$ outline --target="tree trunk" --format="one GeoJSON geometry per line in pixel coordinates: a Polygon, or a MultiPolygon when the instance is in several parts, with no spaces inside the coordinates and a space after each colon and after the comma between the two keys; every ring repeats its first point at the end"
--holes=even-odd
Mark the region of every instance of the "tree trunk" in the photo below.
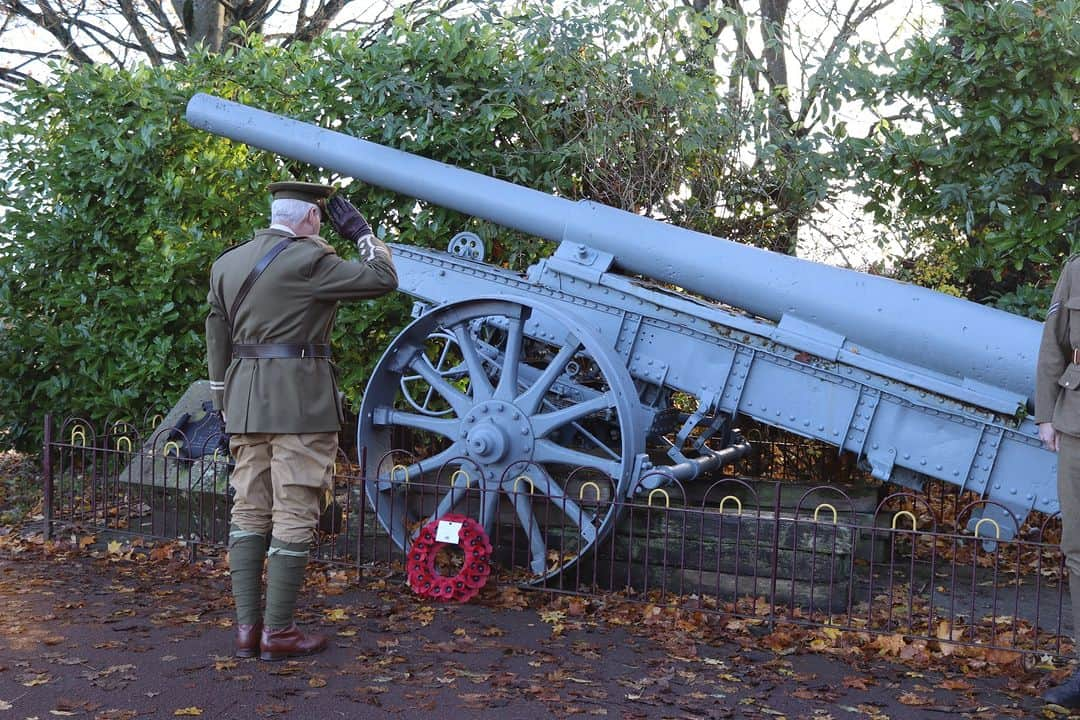
{"type": "Polygon", "coordinates": [[[173,0],[173,4],[186,31],[188,50],[202,44],[215,53],[223,49],[227,23],[225,3],[221,0],[173,0]]]}

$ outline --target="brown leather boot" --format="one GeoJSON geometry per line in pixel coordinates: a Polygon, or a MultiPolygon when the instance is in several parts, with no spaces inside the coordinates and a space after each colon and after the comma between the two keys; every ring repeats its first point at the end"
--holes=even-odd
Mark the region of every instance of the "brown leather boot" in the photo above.
{"type": "Polygon", "coordinates": [[[263,626],[260,642],[261,649],[260,658],[266,661],[276,661],[299,656],[315,654],[325,649],[328,641],[324,635],[302,633],[295,623],[286,628],[275,630],[263,626]]]}
{"type": "Polygon", "coordinates": [[[252,624],[238,624],[236,627],[235,650],[235,656],[243,658],[250,658],[259,653],[260,647],[260,637],[262,630],[262,622],[252,624]]]}

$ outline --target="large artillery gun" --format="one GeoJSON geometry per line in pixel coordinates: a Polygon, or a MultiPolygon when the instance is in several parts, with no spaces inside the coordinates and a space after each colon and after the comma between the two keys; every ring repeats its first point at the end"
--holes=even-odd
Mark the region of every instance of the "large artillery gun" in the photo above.
{"type": "Polygon", "coordinates": [[[971,515],[968,529],[991,540],[1012,538],[1031,510],[1056,514],[1055,455],[1042,447],[1026,410],[1033,392],[1040,325],[1029,319],[905,283],[761,250],[587,201],[575,202],[212,96],[197,94],[188,103],[187,119],[192,125],[243,143],[557,243],[555,252],[520,274],[484,262],[483,242],[470,232],[455,235],[445,252],[393,244],[401,290],[415,297],[414,321],[393,340],[373,372],[360,410],[358,442],[372,462],[365,483],[367,498],[395,543],[406,549],[420,524],[462,507],[473,490],[483,491],[474,514],[490,532],[503,507],[527,538],[528,564],[535,576],[546,577],[576,561],[610,530],[626,500],[676,481],[685,483],[735,460],[750,448],[731,425],[738,415],[852,452],[875,478],[919,490],[933,477],[984,499],[971,515]],[[425,452],[405,457],[395,445],[403,430],[427,439],[425,452]],[[409,482],[438,484],[436,493],[407,493],[409,482]]]}

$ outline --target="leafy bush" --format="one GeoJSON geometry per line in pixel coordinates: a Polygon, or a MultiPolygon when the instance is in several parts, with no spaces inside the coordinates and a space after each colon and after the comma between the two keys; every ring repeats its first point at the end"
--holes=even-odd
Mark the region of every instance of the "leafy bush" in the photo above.
{"type": "MultiPolygon", "coordinates": [[[[657,66],[628,73],[638,60],[584,45],[552,52],[550,36],[524,36],[513,22],[486,17],[427,23],[414,30],[399,24],[366,47],[349,34],[279,49],[248,36],[243,47],[221,55],[202,53],[183,65],[118,71],[100,66],[63,74],[54,85],[28,84],[3,106],[8,115],[23,119],[0,130],[7,238],[0,243],[0,446],[30,447],[38,444],[43,413],[140,421],[148,412],[166,410],[191,382],[206,375],[202,331],[209,266],[219,253],[266,223],[268,182],[291,176],[306,180],[338,181],[311,168],[195,130],[182,119],[187,101],[194,92],[208,92],[550,192],[572,196],[605,180],[586,177],[604,134],[583,104],[589,80],[602,75],[640,95],[642,102],[613,112],[607,122],[619,133],[629,124],[657,122],[634,114],[640,107],[654,107],[671,127],[711,102],[688,78],[674,77],[687,94],[674,95],[658,77],[679,70],[657,66]],[[640,89],[630,78],[645,75],[655,78],[640,89]]],[[[383,236],[406,243],[443,248],[452,234],[467,227],[486,238],[496,264],[519,269],[551,249],[522,236],[375,188],[351,185],[345,191],[383,236]]],[[[406,298],[394,297],[342,308],[334,339],[345,390],[354,403],[382,350],[408,318],[406,298]]],[[[676,162],[665,172],[670,191],[683,182],[676,162]]],[[[686,152],[708,153],[700,143],[686,152]]]]}
{"type": "Polygon", "coordinates": [[[1080,5],[1074,0],[1048,0],[977,3],[966,0],[942,1],[945,21],[936,35],[911,41],[900,54],[880,57],[891,73],[873,84],[874,101],[892,104],[897,114],[881,121],[860,147],[868,182],[869,208],[882,223],[924,243],[927,264],[943,263],[955,268],[955,281],[967,297],[1041,319],[1063,259],[1080,248],[1080,150],[1080,103],[1080,5]]]}

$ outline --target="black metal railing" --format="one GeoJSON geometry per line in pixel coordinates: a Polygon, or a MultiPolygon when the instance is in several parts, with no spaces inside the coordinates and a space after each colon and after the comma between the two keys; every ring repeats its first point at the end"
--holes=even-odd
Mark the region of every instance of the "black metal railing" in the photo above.
{"type": "MultiPolygon", "coordinates": [[[[527,498],[543,537],[545,572],[538,573],[533,532],[497,514],[489,522],[497,567],[489,582],[511,583],[542,592],[590,596],[614,593],[631,602],[668,603],[769,625],[788,623],[925,641],[943,650],[979,648],[1021,654],[1065,656],[1071,652],[1067,589],[1058,518],[1034,515],[1007,539],[989,541],[970,532],[968,519],[987,501],[935,486],[922,493],[872,485],[865,476],[837,478],[821,468],[834,461],[815,447],[786,439],[756,438],[758,467],[729,467],[727,478],[685,486],[674,483],[632,499],[604,498],[586,482],[575,498],[541,499],[527,482],[486,489],[457,474],[439,473],[435,482],[402,479],[392,488],[402,507],[430,508],[460,483],[461,497],[454,511],[476,517],[491,493],[500,493],[497,509],[527,498]],[[581,524],[601,515],[615,518],[585,551],[579,553],[581,524]],[[781,477],[763,475],[761,458],[771,458],[781,477]],[[802,471],[812,482],[793,482],[802,471]]],[[[194,557],[202,547],[223,547],[227,542],[230,501],[227,457],[182,458],[182,438],[162,444],[124,422],[98,428],[76,417],[54,429],[47,421],[44,460],[46,533],[72,528],[186,543],[194,557]]],[[[375,569],[405,577],[409,557],[385,529],[401,519],[374,511],[367,495],[364,463],[341,454],[335,468],[333,490],[327,494],[313,555],[319,561],[367,572],[375,569]]]]}

